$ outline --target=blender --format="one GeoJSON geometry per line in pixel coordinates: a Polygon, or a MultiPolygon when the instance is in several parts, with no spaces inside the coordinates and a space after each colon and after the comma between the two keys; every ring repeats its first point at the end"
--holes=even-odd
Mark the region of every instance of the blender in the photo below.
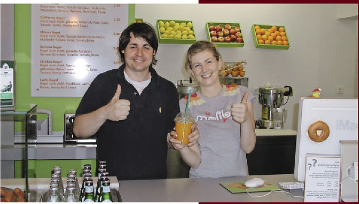
{"type": "Polygon", "coordinates": [[[259,87],[259,102],[262,106],[261,119],[256,121],[256,127],[260,129],[282,129],[286,118],[286,112],[284,108],[281,108],[281,106],[286,104],[289,98],[289,96],[293,96],[292,86],[285,86],[284,88],[280,88],[268,86],[266,87],[259,87]],[[288,97],[285,103],[283,103],[284,99],[284,95],[288,97]]]}

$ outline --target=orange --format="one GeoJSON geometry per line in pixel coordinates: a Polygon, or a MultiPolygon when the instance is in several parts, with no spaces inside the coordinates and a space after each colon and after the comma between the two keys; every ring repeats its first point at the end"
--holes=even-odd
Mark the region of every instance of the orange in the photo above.
{"type": "Polygon", "coordinates": [[[286,36],[286,33],[284,32],[280,32],[281,37],[282,36],[286,36]]]}
{"type": "Polygon", "coordinates": [[[272,41],[271,44],[276,45],[277,45],[277,41],[272,41]]]}
{"type": "Polygon", "coordinates": [[[275,36],[279,36],[280,34],[280,32],[278,31],[273,32],[277,35],[275,36]]]}
{"type": "Polygon", "coordinates": [[[263,29],[260,29],[262,34],[265,34],[265,29],[261,28],[263,29]]]}
{"type": "Polygon", "coordinates": [[[270,33],[267,31],[266,30],[264,34],[266,34],[264,35],[270,36],[270,33]]]}
{"type": "Polygon", "coordinates": [[[288,41],[283,41],[283,45],[289,45],[288,41]]]}
{"type": "Polygon", "coordinates": [[[266,44],[270,44],[271,41],[270,40],[266,40],[265,43],[266,44]]]}
{"type": "Polygon", "coordinates": [[[281,41],[282,40],[281,36],[277,36],[276,39],[277,41],[281,41]]]}
{"type": "Polygon", "coordinates": [[[280,27],[278,30],[280,31],[278,32],[284,32],[284,30],[285,32],[284,27],[280,27]]]}
{"type": "Polygon", "coordinates": [[[262,40],[258,40],[258,44],[264,44],[264,41],[262,40]]]}
{"type": "Polygon", "coordinates": [[[255,30],[260,29],[260,27],[261,26],[258,25],[254,26],[255,30]]]}
{"type": "Polygon", "coordinates": [[[256,31],[255,31],[257,35],[261,34],[261,29],[256,29],[256,31]]]}
{"type": "Polygon", "coordinates": [[[273,41],[273,37],[271,36],[269,36],[268,39],[269,41],[273,41]]]}
{"type": "Polygon", "coordinates": [[[282,36],[282,41],[287,41],[287,37],[286,36],[282,36]]]}
{"type": "Polygon", "coordinates": [[[272,26],[271,28],[273,31],[273,32],[277,31],[277,27],[276,26],[272,26]]]}
{"type": "Polygon", "coordinates": [[[275,39],[277,35],[275,33],[271,33],[271,37],[273,37],[275,39]]]}
{"type": "Polygon", "coordinates": [[[259,35],[257,35],[257,39],[260,40],[262,39],[262,37],[259,33],[259,35]]]}
{"type": "Polygon", "coordinates": [[[281,41],[277,41],[278,46],[279,45],[282,45],[284,43],[281,41]]]}
{"type": "Polygon", "coordinates": [[[268,36],[266,35],[262,35],[262,39],[265,40],[269,39],[268,38],[268,36]]]}
{"type": "Polygon", "coordinates": [[[267,29],[267,32],[272,33],[274,32],[273,29],[267,29]]]}

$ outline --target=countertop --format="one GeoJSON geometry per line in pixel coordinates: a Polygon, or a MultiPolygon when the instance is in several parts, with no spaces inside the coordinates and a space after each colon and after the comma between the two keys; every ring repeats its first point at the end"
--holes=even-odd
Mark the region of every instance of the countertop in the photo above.
{"type": "MultiPolygon", "coordinates": [[[[274,185],[277,186],[279,182],[295,181],[293,174],[284,174],[280,175],[266,175],[242,177],[214,178],[203,178],[193,179],[189,178],[173,179],[143,180],[133,180],[119,181],[119,190],[123,202],[303,202],[303,197],[294,197],[287,192],[282,191],[278,192],[258,192],[249,194],[245,193],[232,194],[220,185],[221,182],[228,182],[245,181],[251,178],[257,177],[261,178],[274,185]],[[254,197],[257,196],[262,196],[266,194],[269,195],[262,197],[254,197]]],[[[296,190],[296,192],[292,191],[295,196],[303,196],[303,190],[296,190]]]]}
{"type": "MultiPolygon", "coordinates": [[[[28,159],[38,159],[40,160],[45,159],[96,159],[96,143],[90,144],[63,144],[63,139],[62,135],[49,135],[47,136],[38,136],[36,143],[30,144],[28,146],[28,159]]],[[[9,145],[1,145],[1,160],[22,160],[24,153],[24,144],[20,144],[23,143],[24,138],[20,136],[15,136],[15,143],[20,143],[19,144],[9,145]]],[[[297,132],[291,129],[256,129],[255,131],[258,137],[265,136],[296,136],[297,132]]]]}

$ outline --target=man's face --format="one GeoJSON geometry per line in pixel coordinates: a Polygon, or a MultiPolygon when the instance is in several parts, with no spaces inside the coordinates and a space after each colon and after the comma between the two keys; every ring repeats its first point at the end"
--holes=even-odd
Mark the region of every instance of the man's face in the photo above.
{"type": "Polygon", "coordinates": [[[130,34],[131,38],[129,43],[125,49],[121,51],[124,55],[125,60],[126,68],[129,71],[138,72],[147,71],[152,62],[153,56],[155,54],[153,49],[147,41],[142,38],[136,37],[135,38],[132,33],[130,34]]]}

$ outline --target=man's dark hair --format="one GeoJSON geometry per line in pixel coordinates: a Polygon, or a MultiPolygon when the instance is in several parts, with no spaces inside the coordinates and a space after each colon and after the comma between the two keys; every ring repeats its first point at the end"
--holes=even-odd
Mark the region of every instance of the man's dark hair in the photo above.
{"type": "MultiPolygon", "coordinates": [[[[119,42],[119,50],[121,57],[122,64],[123,63],[125,63],[124,53],[120,52],[125,49],[129,43],[131,38],[130,33],[131,33],[135,36],[133,37],[138,37],[142,38],[149,43],[149,44],[153,49],[155,53],[157,53],[158,45],[158,39],[156,33],[154,29],[150,24],[144,23],[134,23],[130,25],[121,33],[121,34],[119,42]]],[[[155,65],[157,61],[155,58],[155,54],[152,61],[152,65],[155,65]]]]}

